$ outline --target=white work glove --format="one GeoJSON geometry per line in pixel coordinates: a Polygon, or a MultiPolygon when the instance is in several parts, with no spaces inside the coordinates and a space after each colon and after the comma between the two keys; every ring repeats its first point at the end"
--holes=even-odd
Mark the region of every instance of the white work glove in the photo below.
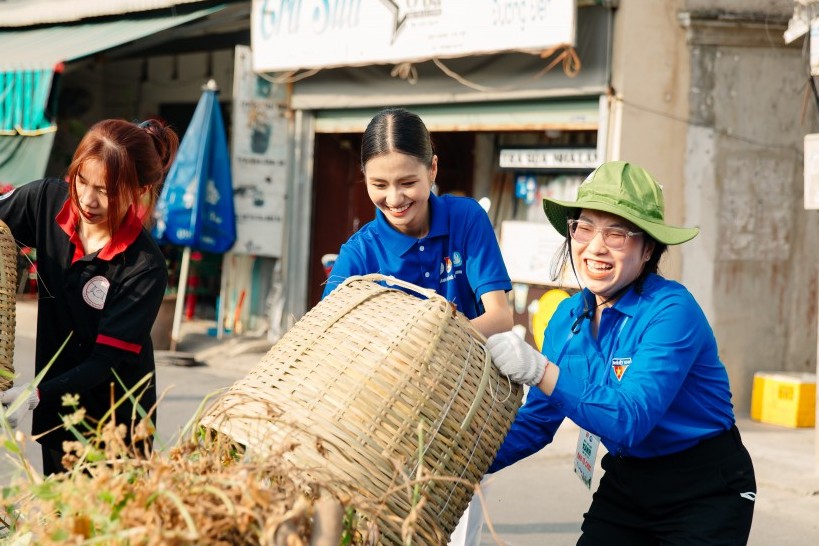
{"type": "Polygon", "coordinates": [[[8,412],[7,414],[8,406],[3,405],[3,409],[6,410],[6,419],[9,425],[12,429],[16,429],[18,424],[18,414],[14,413],[9,414],[8,412]]]}
{"type": "Polygon", "coordinates": [[[32,410],[39,404],[39,393],[37,388],[31,388],[29,384],[11,388],[5,391],[0,392],[0,401],[6,411],[6,418],[9,424],[12,428],[16,428],[18,424],[19,418],[18,412],[8,413],[9,406],[14,403],[17,398],[24,394],[24,390],[28,389],[31,391],[27,394],[27,398],[18,409],[27,410],[32,410]]]}
{"type": "Polygon", "coordinates": [[[24,391],[28,390],[28,397],[21,407],[24,410],[32,410],[36,408],[40,401],[38,389],[28,384],[14,387],[0,393],[0,403],[6,406],[10,406],[16,399],[22,395],[24,391]]]}
{"type": "Polygon", "coordinates": [[[17,424],[19,420],[16,413],[9,413],[9,407],[3,403],[3,412],[5,415],[10,427],[13,428],[17,428],[17,424]]]}
{"type": "Polygon", "coordinates": [[[508,331],[490,336],[486,344],[494,364],[502,374],[508,376],[511,381],[532,386],[539,384],[543,377],[548,363],[546,357],[539,353],[523,339],[512,331],[508,331]]]}

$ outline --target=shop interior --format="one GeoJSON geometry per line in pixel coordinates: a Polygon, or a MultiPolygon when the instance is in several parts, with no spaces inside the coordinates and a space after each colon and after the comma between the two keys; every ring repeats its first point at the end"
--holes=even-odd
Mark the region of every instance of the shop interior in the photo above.
{"type": "MultiPolygon", "coordinates": [[[[569,295],[578,288],[568,275],[553,281],[548,272],[536,275],[522,274],[517,279],[510,264],[510,257],[517,264],[514,269],[532,270],[531,262],[537,262],[539,272],[548,268],[561,239],[548,224],[542,209],[542,198],[546,196],[569,200],[574,199],[577,187],[593,168],[502,168],[499,163],[500,150],[510,148],[567,149],[596,149],[597,130],[541,130],[537,131],[506,131],[432,132],[432,139],[439,161],[439,173],[436,181],[439,195],[448,193],[473,197],[483,205],[495,227],[514,287],[509,296],[515,311],[515,323],[523,327],[530,342],[536,341],[532,334],[532,325],[542,298],[545,305],[551,305],[562,295],[551,291],[557,288],[569,295]],[[531,236],[533,232],[545,234],[542,241],[531,236]]],[[[360,227],[374,218],[375,209],[367,195],[360,166],[361,133],[330,133],[316,135],[314,154],[313,210],[308,309],[320,300],[327,274],[327,261],[323,257],[337,253],[341,245],[360,227]]]]}

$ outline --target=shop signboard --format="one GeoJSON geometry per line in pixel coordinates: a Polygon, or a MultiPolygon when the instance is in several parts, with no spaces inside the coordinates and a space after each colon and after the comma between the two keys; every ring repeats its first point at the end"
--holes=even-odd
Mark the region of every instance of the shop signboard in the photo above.
{"type": "Polygon", "coordinates": [[[253,72],[251,64],[251,50],[246,46],[237,46],[235,54],[232,139],[232,164],[237,234],[237,238],[233,253],[272,257],[281,257],[283,242],[287,169],[288,125],[286,113],[282,107],[284,90],[282,86],[275,84],[253,72]]]}
{"type": "Polygon", "coordinates": [[[557,169],[561,170],[574,169],[587,169],[592,170],[599,166],[596,148],[502,148],[499,153],[499,166],[502,168],[522,170],[535,169],[557,169]]]}
{"type": "Polygon", "coordinates": [[[576,0],[253,0],[251,20],[251,43],[253,50],[253,68],[258,72],[278,72],[302,69],[389,64],[513,51],[541,52],[552,47],[575,45],[576,0]]]}
{"type": "Polygon", "coordinates": [[[561,249],[565,240],[545,219],[541,222],[517,221],[511,220],[503,221],[501,225],[501,232],[500,243],[502,255],[510,277],[513,283],[521,283],[545,286],[568,287],[574,288],[578,287],[576,279],[569,270],[563,271],[559,279],[551,280],[552,262],[561,249]]]}

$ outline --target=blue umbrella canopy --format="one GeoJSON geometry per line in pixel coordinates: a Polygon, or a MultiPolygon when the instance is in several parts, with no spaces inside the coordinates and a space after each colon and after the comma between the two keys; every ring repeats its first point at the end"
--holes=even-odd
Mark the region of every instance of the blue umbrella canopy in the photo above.
{"type": "Polygon", "coordinates": [[[156,207],[156,223],[152,234],[157,240],[208,252],[221,253],[228,251],[235,243],[236,231],[231,172],[223,119],[218,103],[216,84],[210,82],[203,90],[189,126],[184,135],[174,162],[169,171],[156,207]]]}

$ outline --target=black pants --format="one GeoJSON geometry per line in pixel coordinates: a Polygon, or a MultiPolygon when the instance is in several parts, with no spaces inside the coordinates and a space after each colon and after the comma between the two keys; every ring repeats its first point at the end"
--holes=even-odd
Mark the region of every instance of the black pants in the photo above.
{"type": "Polygon", "coordinates": [[[747,544],[755,504],[756,484],[752,462],[735,426],[731,429],[682,452],[666,456],[646,459],[617,457],[607,453],[601,461],[604,474],[584,520],[578,546],[615,545],[633,546],[708,545],[740,546],[747,544]]]}
{"type": "Polygon", "coordinates": [[[42,447],[43,472],[44,476],[52,475],[57,473],[66,472],[61,462],[63,454],[62,450],[56,450],[44,445],[42,447]]]}

